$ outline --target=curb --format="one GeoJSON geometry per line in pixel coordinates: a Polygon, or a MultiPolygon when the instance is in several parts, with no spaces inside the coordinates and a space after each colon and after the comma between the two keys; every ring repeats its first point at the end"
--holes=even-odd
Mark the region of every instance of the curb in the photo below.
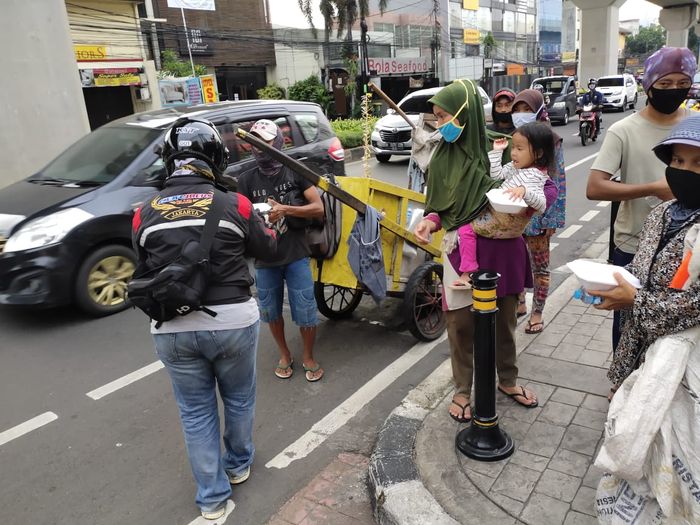
{"type": "MultiPolygon", "coordinates": [[[[363,159],[364,154],[364,147],[360,147],[350,148],[344,148],[345,154],[345,163],[349,163],[358,161],[363,159]]],[[[373,159],[374,157],[374,152],[370,152],[373,159]]]]}
{"type": "MultiPolygon", "coordinates": [[[[436,407],[452,389],[450,358],[440,365],[422,382],[407,394],[399,406],[392,411],[379,432],[377,442],[370,458],[368,480],[375,519],[380,525],[459,525],[442,507],[424,485],[420,478],[414,452],[416,437],[427,415],[436,407]]],[[[546,305],[546,314],[552,318],[567,304],[573,292],[579,285],[576,277],[572,274],[551,294],[546,305]]],[[[608,235],[607,230],[591,243],[581,257],[598,258],[607,251],[608,235]]],[[[516,351],[518,355],[529,346],[536,336],[525,334],[523,328],[519,326],[516,351]]],[[[446,335],[442,336],[442,342],[446,341],[446,335]]]]}

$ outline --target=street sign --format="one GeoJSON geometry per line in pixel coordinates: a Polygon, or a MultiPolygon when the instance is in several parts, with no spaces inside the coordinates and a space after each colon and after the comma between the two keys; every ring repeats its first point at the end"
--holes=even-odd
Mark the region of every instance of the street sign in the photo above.
{"type": "Polygon", "coordinates": [[[215,0],[167,0],[167,7],[184,9],[205,10],[215,11],[215,0]]]}

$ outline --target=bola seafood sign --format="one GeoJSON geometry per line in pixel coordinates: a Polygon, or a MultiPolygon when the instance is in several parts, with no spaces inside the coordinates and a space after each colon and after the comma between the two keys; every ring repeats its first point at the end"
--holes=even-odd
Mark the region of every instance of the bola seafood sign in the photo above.
{"type": "Polygon", "coordinates": [[[429,57],[417,57],[413,58],[368,58],[369,71],[380,76],[387,75],[411,75],[427,73],[431,70],[429,57]]]}

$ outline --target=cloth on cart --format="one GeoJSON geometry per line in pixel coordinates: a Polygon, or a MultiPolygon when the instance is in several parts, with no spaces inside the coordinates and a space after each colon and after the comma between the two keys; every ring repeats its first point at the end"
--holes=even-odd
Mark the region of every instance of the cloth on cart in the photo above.
{"type": "Polygon", "coordinates": [[[381,213],[367,204],[365,215],[358,213],[347,243],[349,247],[348,260],[352,270],[359,282],[366,286],[374,300],[378,303],[386,297],[387,286],[384,266],[380,228],[381,213]]]}
{"type": "Polygon", "coordinates": [[[412,145],[411,156],[408,167],[409,185],[409,189],[421,193],[424,191],[426,180],[426,174],[429,162],[435,149],[441,138],[440,132],[436,128],[436,123],[432,126],[426,122],[425,114],[420,114],[416,127],[412,132],[412,145]]]}
{"type": "Polygon", "coordinates": [[[601,479],[596,498],[600,523],[633,525],[700,523],[700,373],[700,325],[686,330],[657,339],[648,350],[644,364],[624,381],[612,400],[605,428],[605,439],[594,464],[610,474],[601,479]]]}

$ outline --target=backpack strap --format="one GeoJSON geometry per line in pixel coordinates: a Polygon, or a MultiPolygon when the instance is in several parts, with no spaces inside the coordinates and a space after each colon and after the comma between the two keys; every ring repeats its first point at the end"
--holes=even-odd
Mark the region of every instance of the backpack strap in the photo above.
{"type": "Polygon", "coordinates": [[[215,191],[212,198],[212,203],[208,212],[200,239],[200,248],[202,257],[208,259],[216,232],[217,232],[220,219],[223,215],[225,209],[222,196],[218,195],[215,191]]]}

